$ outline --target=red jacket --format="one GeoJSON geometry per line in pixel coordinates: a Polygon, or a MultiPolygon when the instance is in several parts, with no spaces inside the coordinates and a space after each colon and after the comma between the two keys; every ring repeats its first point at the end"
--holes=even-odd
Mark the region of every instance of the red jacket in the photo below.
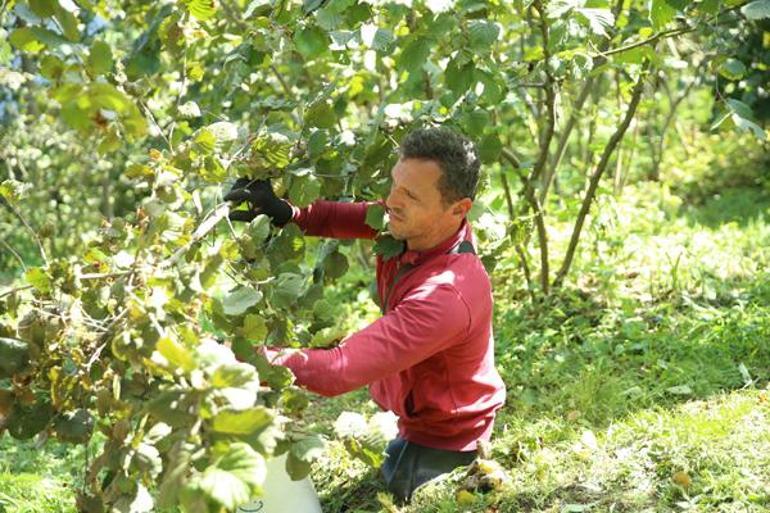
{"type": "MultiPolygon", "coordinates": [[[[387,261],[377,256],[377,288],[381,302],[400,266],[407,263],[417,266],[403,275],[391,292],[385,315],[368,326],[346,338],[340,346],[332,349],[306,349],[277,357],[273,362],[289,367],[295,375],[298,383],[317,393],[328,396],[338,395],[368,384],[371,396],[380,407],[397,414],[400,435],[407,440],[433,448],[462,451],[475,449],[479,440],[489,440],[496,410],[504,403],[505,387],[494,365],[492,326],[492,298],[489,277],[477,256],[469,253],[447,254],[462,240],[472,241],[471,227],[465,221],[457,233],[433,249],[423,252],[407,251],[387,261]]],[[[364,222],[368,203],[343,203],[318,201],[304,209],[296,209],[293,220],[306,234],[338,238],[373,238],[377,233],[364,222]]]]}

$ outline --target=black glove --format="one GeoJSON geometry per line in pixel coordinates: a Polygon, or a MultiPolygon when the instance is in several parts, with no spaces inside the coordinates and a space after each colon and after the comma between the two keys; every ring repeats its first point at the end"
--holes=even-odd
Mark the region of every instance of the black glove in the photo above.
{"type": "Polygon", "coordinates": [[[270,217],[274,225],[283,226],[292,219],[293,210],[290,204],[276,196],[269,180],[253,180],[249,178],[239,178],[228,193],[224,196],[224,200],[233,202],[238,205],[245,201],[249,202],[249,210],[234,210],[230,212],[229,218],[234,221],[251,222],[257,215],[264,214],[270,217]]]}

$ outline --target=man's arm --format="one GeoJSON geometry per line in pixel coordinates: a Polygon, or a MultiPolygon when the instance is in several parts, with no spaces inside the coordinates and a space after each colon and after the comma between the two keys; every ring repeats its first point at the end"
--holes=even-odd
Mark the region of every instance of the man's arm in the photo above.
{"type": "Polygon", "coordinates": [[[373,239],[378,232],[366,224],[365,219],[368,206],[376,204],[372,202],[363,202],[349,203],[319,200],[304,208],[293,207],[292,221],[296,223],[307,235],[327,237],[342,239],[360,238],[373,239]]]}
{"type": "Polygon", "coordinates": [[[271,359],[275,363],[289,367],[295,375],[299,384],[321,395],[334,396],[353,390],[415,365],[439,351],[466,338],[470,325],[470,311],[464,300],[450,283],[422,287],[411,293],[390,312],[367,327],[351,335],[338,347],[331,349],[306,349],[278,355],[271,359]]]}

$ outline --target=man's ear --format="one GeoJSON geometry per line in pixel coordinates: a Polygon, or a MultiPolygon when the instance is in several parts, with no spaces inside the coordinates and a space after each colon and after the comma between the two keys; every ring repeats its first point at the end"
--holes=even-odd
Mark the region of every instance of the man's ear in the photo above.
{"type": "Polygon", "coordinates": [[[473,204],[471,198],[464,198],[455,203],[452,209],[452,213],[461,217],[465,217],[471,209],[473,204]]]}

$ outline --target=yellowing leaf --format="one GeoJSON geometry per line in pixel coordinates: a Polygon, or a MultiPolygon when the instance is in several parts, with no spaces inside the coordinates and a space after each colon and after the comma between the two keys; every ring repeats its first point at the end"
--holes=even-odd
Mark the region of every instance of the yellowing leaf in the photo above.
{"type": "Polygon", "coordinates": [[[192,371],[196,366],[195,360],[191,351],[178,342],[168,337],[163,337],[157,342],[156,349],[172,366],[179,368],[186,372],[192,371]]]}

